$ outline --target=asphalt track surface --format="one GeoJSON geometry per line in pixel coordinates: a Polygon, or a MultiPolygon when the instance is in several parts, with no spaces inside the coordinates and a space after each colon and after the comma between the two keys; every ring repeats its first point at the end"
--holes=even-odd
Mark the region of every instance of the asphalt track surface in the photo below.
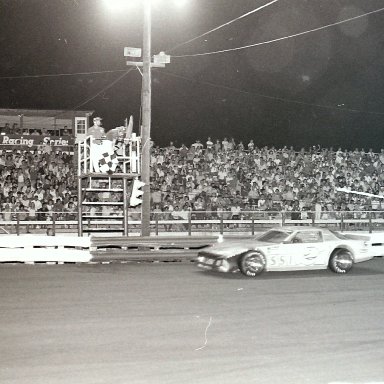
{"type": "Polygon", "coordinates": [[[384,258],[357,265],[347,276],[337,275],[329,271],[267,273],[254,280],[238,275],[214,274],[197,270],[193,263],[156,263],[44,265],[0,265],[0,383],[96,384],[159,383],[174,384],[229,383],[361,383],[384,382],[384,258]]]}

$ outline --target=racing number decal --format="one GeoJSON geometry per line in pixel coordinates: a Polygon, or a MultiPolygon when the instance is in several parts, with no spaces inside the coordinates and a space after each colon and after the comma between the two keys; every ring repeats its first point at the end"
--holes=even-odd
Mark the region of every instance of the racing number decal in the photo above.
{"type": "Polygon", "coordinates": [[[271,267],[281,267],[285,266],[290,265],[290,256],[276,255],[272,255],[269,259],[269,263],[271,267]]]}
{"type": "Polygon", "coordinates": [[[282,245],[278,247],[272,247],[268,249],[269,253],[268,262],[270,268],[285,268],[306,267],[318,265],[322,265],[323,263],[322,257],[324,253],[324,250],[322,250],[312,244],[289,244],[285,245],[282,245]]]}

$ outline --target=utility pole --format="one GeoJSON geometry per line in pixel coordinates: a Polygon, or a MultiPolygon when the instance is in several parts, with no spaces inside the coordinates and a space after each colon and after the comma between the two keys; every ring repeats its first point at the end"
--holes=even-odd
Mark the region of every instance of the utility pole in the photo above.
{"type": "Polygon", "coordinates": [[[141,236],[150,236],[150,164],[151,110],[151,0],[144,0],[144,17],[143,40],[143,65],[142,88],[142,130],[141,134],[142,142],[142,162],[141,179],[145,184],[143,188],[142,208],[141,217],[141,236]]]}
{"type": "MultiPolygon", "coordinates": [[[[150,181],[151,131],[151,68],[154,67],[164,68],[166,63],[170,63],[170,56],[162,52],[154,56],[154,62],[151,61],[151,0],[143,0],[144,10],[143,40],[142,61],[127,61],[126,64],[130,66],[143,67],[142,76],[142,89],[141,94],[142,114],[141,139],[141,181],[144,182],[141,211],[141,236],[150,236],[150,181]]],[[[124,52],[124,56],[137,58],[141,56],[141,48],[125,47],[124,52]]]]}

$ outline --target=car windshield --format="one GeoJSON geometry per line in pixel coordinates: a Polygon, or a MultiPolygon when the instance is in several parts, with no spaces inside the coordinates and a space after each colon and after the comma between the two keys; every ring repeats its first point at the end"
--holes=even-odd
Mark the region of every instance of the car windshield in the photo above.
{"type": "Polygon", "coordinates": [[[282,243],[291,233],[292,235],[292,231],[274,230],[270,230],[258,237],[257,240],[262,241],[274,243],[282,243]]]}
{"type": "Polygon", "coordinates": [[[329,229],[329,233],[330,232],[339,239],[345,240],[349,238],[345,235],[336,231],[329,229]]]}

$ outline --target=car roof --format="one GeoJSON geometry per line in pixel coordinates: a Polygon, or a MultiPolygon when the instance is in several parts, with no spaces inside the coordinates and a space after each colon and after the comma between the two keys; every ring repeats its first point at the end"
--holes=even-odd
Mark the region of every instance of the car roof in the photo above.
{"type": "Polygon", "coordinates": [[[294,226],[282,226],[284,227],[273,228],[274,230],[289,231],[311,231],[315,230],[322,231],[327,230],[329,229],[319,227],[307,226],[300,227],[294,226]]]}

